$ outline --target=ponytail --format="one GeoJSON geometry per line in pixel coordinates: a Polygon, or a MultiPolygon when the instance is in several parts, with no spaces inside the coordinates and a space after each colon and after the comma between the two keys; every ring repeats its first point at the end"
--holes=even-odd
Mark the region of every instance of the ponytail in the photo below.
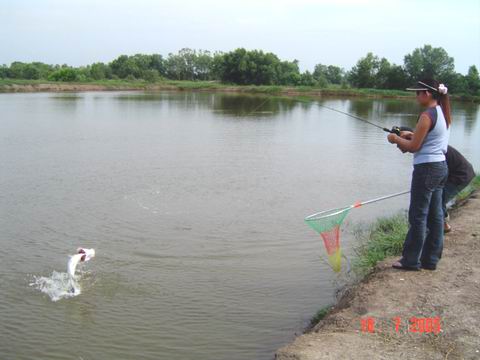
{"type": "Polygon", "coordinates": [[[451,116],[451,109],[450,102],[448,94],[444,93],[445,94],[440,94],[437,101],[441,107],[443,113],[446,120],[447,126],[447,128],[449,128],[451,124],[452,121],[451,116]]]}
{"type": "Polygon", "coordinates": [[[440,106],[446,121],[447,128],[449,128],[452,122],[451,115],[451,111],[450,102],[448,94],[448,88],[444,84],[432,79],[426,79],[418,83],[420,83],[435,91],[429,91],[440,106]]]}

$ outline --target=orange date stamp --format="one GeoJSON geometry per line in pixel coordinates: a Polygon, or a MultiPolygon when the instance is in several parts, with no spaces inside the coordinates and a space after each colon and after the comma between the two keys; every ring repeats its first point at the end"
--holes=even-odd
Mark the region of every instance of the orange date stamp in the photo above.
{"type": "MultiPolygon", "coordinates": [[[[440,317],[411,317],[406,321],[402,321],[402,318],[397,316],[390,320],[392,327],[398,334],[401,330],[405,330],[411,333],[426,334],[437,334],[441,332],[441,321],[440,317]]],[[[360,319],[360,328],[362,333],[375,333],[376,317],[364,317],[360,319]]]]}

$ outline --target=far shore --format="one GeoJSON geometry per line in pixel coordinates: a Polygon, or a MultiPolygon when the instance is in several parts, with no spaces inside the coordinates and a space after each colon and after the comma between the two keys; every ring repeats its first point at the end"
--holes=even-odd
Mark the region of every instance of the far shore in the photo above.
{"type": "MultiPolygon", "coordinates": [[[[406,91],[394,90],[372,89],[360,89],[336,87],[321,88],[309,87],[263,86],[244,86],[224,84],[213,81],[162,81],[151,83],[142,81],[108,80],[88,82],[51,82],[39,80],[14,80],[0,79],[0,93],[25,92],[70,92],[93,91],[194,91],[226,92],[233,93],[265,94],[283,96],[335,97],[379,98],[396,99],[413,99],[412,94],[406,91]]],[[[451,96],[455,100],[468,101],[478,103],[480,102],[480,97],[464,96],[451,96]]]]}

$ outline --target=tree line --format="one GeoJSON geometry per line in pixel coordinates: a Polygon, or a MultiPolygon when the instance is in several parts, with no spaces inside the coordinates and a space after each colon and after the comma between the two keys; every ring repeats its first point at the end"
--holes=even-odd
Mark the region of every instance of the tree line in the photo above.
{"type": "Polygon", "coordinates": [[[406,55],[402,65],[391,63],[385,58],[380,58],[372,53],[365,54],[349,71],[334,65],[317,64],[312,71],[300,72],[298,60],[288,61],[281,60],[276,54],[259,50],[248,50],[241,48],[225,53],[190,49],[186,48],[165,57],[159,54],[148,54],[121,55],[109,63],[98,62],[86,66],[74,67],[66,65],[51,65],[40,62],[14,62],[9,65],[0,65],[0,78],[76,82],[113,79],[136,80],[155,82],[162,79],[199,81],[214,81],[242,85],[275,85],[325,87],[332,85],[345,87],[387,89],[403,89],[418,79],[426,77],[433,77],[445,83],[453,93],[475,95],[480,95],[480,79],[478,69],[473,64],[465,75],[455,72],[454,61],[443,48],[426,45],[406,55]]]}

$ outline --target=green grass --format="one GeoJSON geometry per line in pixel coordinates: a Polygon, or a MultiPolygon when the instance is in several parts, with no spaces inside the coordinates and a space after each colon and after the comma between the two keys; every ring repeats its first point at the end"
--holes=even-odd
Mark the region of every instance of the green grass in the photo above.
{"type": "Polygon", "coordinates": [[[358,275],[363,276],[369,273],[378,262],[383,260],[387,257],[400,255],[408,228],[408,223],[405,214],[398,214],[391,217],[378,219],[367,232],[366,238],[360,246],[356,250],[357,255],[353,262],[352,267],[353,271],[358,275]]]}
{"type": "Polygon", "coordinates": [[[152,85],[167,85],[175,87],[181,90],[186,90],[209,89],[219,89],[226,86],[218,82],[212,81],[183,81],[167,80],[159,81],[155,83],[149,83],[152,85]]]}
{"type": "Polygon", "coordinates": [[[65,82],[60,82],[44,80],[33,80],[11,79],[0,79],[0,89],[8,90],[7,86],[16,85],[39,85],[43,84],[62,85],[62,84],[69,85],[94,85],[103,86],[107,88],[128,87],[128,88],[132,87],[145,88],[149,83],[145,81],[141,80],[130,81],[124,80],[97,80],[87,81],[65,82]]]}
{"type": "Polygon", "coordinates": [[[473,192],[480,189],[480,175],[477,175],[468,186],[464,189],[457,195],[456,200],[457,202],[461,202],[465,200],[472,195],[473,192]]]}
{"type": "Polygon", "coordinates": [[[319,310],[317,312],[312,318],[308,327],[310,329],[314,327],[316,325],[328,314],[332,307],[331,305],[327,305],[319,310]]]}

